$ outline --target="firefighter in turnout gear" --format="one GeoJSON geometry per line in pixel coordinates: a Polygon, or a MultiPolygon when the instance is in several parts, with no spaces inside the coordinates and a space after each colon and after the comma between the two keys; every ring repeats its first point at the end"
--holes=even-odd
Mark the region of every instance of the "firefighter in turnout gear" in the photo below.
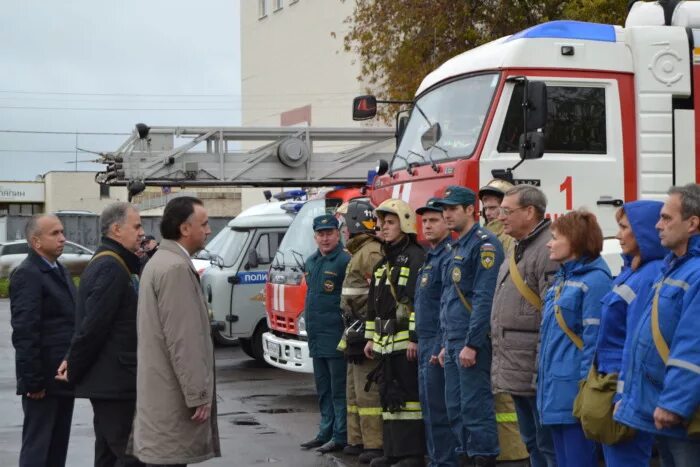
{"type": "Polygon", "coordinates": [[[439,357],[444,365],[447,409],[452,429],[458,441],[458,451],[463,460],[469,457],[475,466],[495,466],[499,448],[495,410],[490,378],[491,355],[492,351],[489,330],[492,301],[499,268],[504,259],[503,249],[496,236],[476,223],[474,215],[476,197],[474,192],[467,188],[459,186],[448,186],[444,196],[437,204],[443,207],[443,215],[449,228],[459,234],[459,239],[453,243],[453,255],[444,272],[443,281],[453,286],[444,288],[441,304],[441,325],[444,330],[443,348],[439,357]]]}
{"type": "Polygon", "coordinates": [[[493,179],[479,190],[478,195],[481,206],[481,215],[484,220],[484,227],[496,235],[501,244],[506,255],[509,253],[513,245],[513,238],[508,235],[504,232],[504,226],[499,218],[500,206],[506,193],[513,185],[507,181],[500,179],[493,179]]]}
{"type": "Polygon", "coordinates": [[[417,342],[415,331],[415,316],[413,306],[418,272],[425,259],[425,252],[416,242],[416,216],[408,204],[401,200],[390,199],[380,204],[376,209],[385,257],[376,266],[370,288],[367,313],[365,355],[378,363],[368,378],[368,386],[378,385],[382,408],[384,456],[372,460],[371,467],[392,466],[423,466],[425,449],[423,417],[419,401],[418,374],[415,349],[409,353],[409,344],[417,342]]]}
{"type": "Polygon", "coordinates": [[[368,391],[364,390],[368,375],[376,365],[364,356],[365,336],[365,322],[367,318],[367,305],[370,282],[375,265],[382,259],[381,242],[375,236],[376,221],[373,206],[365,199],[350,200],[345,209],[344,215],[349,237],[346,246],[352,256],[347,267],[341,295],[341,308],[345,325],[345,331],[338,347],[344,354],[347,361],[347,434],[348,446],[343,450],[346,455],[359,455],[359,461],[366,464],[375,458],[382,456],[382,413],[378,389],[375,385],[368,391]]]}

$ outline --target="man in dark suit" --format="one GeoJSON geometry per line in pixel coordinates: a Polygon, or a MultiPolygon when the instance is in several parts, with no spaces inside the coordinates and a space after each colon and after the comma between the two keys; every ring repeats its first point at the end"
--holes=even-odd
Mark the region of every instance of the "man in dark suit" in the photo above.
{"type": "Polygon", "coordinates": [[[76,316],[76,331],[68,354],[66,371],[57,376],[74,384],[76,397],[90,399],[94,411],[95,453],[94,467],[139,467],[145,465],[125,452],[132,426],[136,400],[136,362],[137,340],[136,319],[139,277],[141,265],[136,253],[140,248],[144,233],[139,213],[130,203],[118,202],[105,207],[100,218],[102,239],[97,251],[81,277],[76,316]]]}
{"type": "Polygon", "coordinates": [[[24,419],[19,467],[60,467],[65,466],[74,402],[72,389],[67,383],[55,380],[54,376],[64,360],[74,329],[76,291],[68,272],[57,260],[63,251],[65,240],[63,227],[59,219],[52,215],[36,215],[29,220],[25,229],[25,236],[31,248],[27,258],[18,266],[10,277],[11,323],[13,329],[12,340],[16,355],[17,394],[22,396],[24,419]]]}

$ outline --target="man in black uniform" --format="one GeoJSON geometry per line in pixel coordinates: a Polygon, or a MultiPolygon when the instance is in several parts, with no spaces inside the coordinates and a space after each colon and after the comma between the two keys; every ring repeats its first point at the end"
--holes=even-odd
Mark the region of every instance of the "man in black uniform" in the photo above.
{"type": "Polygon", "coordinates": [[[376,266],[370,286],[365,337],[368,341],[365,348],[365,355],[378,361],[378,366],[368,377],[369,382],[378,383],[382,408],[384,448],[384,456],[373,460],[370,467],[395,466],[424,466],[425,447],[423,418],[419,398],[417,362],[415,358],[407,359],[409,342],[417,343],[414,327],[415,319],[413,304],[418,273],[425,258],[424,250],[416,242],[416,216],[408,204],[401,200],[389,199],[379,205],[375,211],[379,221],[380,235],[384,242],[383,248],[385,256],[376,266]]]}

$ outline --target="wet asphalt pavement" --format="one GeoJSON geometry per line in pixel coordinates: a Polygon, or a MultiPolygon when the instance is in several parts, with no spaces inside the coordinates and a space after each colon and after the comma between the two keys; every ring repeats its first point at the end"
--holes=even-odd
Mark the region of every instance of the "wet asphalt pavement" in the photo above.
{"type": "MultiPolygon", "coordinates": [[[[216,349],[219,426],[223,458],[211,459],[200,466],[260,466],[265,465],[290,466],[341,466],[346,464],[332,457],[300,450],[299,443],[309,440],[315,435],[319,416],[312,376],[265,367],[249,359],[238,347],[216,349]]],[[[11,343],[10,311],[9,300],[0,298],[0,467],[17,466],[21,440],[22,414],[20,397],[15,395],[14,350],[11,343]]],[[[88,400],[76,400],[67,464],[71,467],[88,467],[93,465],[94,436],[92,426],[92,410],[88,400]]]]}

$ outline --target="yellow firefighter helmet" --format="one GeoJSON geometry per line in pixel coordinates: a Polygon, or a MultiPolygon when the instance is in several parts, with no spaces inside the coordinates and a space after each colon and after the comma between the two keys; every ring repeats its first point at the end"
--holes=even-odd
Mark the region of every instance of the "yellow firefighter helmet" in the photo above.
{"type": "Polygon", "coordinates": [[[493,195],[503,199],[503,198],[508,190],[513,187],[513,184],[505,180],[499,179],[493,179],[480,189],[478,194],[479,200],[482,200],[483,196],[488,195],[493,195]]]}
{"type": "Polygon", "coordinates": [[[386,214],[394,214],[399,218],[401,231],[406,234],[417,234],[416,221],[416,215],[412,208],[407,203],[402,200],[396,199],[388,199],[381,203],[375,210],[377,217],[381,218],[386,214]]]}

